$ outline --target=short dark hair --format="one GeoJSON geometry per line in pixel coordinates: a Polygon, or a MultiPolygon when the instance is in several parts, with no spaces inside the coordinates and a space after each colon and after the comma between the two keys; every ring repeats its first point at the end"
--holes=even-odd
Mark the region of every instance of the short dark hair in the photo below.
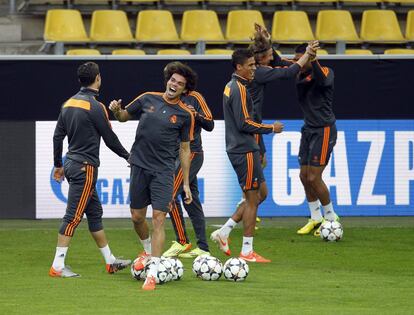
{"type": "Polygon", "coordinates": [[[99,68],[98,64],[97,64],[93,62],[86,62],[78,67],[77,72],[78,79],[82,87],[87,87],[94,83],[97,75],[100,74],[99,68]]]}
{"type": "Polygon", "coordinates": [[[187,65],[177,61],[175,61],[167,64],[164,69],[164,76],[165,84],[166,84],[174,73],[178,74],[182,76],[186,79],[186,89],[189,91],[194,91],[196,87],[198,78],[198,74],[187,65]]]}
{"type": "Polygon", "coordinates": [[[296,45],[295,52],[295,53],[300,54],[304,54],[306,51],[306,49],[308,45],[307,43],[303,43],[301,44],[297,46],[296,45]]]}
{"type": "Polygon", "coordinates": [[[254,55],[252,51],[253,50],[247,49],[238,49],[234,51],[232,55],[232,65],[234,69],[237,69],[237,65],[243,65],[246,61],[248,59],[255,56],[254,55]]]}

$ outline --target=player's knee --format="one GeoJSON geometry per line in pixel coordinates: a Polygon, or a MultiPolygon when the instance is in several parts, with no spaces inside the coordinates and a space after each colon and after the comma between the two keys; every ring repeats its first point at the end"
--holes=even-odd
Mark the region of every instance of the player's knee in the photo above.
{"type": "Polygon", "coordinates": [[[303,172],[300,172],[300,179],[303,185],[306,186],[308,183],[308,177],[307,173],[303,172]]]}
{"type": "Polygon", "coordinates": [[[152,221],[154,229],[159,229],[163,227],[165,221],[166,213],[164,213],[160,211],[157,211],[153,213],[153,216],[152,221]]]}
{"type": "Polygon", "coordinates": [[[307,177],[307,181],[308,185],[309,185],[313,186],[318,184],[320,180],[320,176],[318,176],[318,175],[311,172],[312,173],[309,173],[307,177]]]}
{"type": "Polygon", "coordinates": [[[145,220],[145,214],[140,211],[135,210],[131,209],[131,219],[134,224],[140,224],[144,222],[145,220]]]}
{"type": "Polygon", "coordinates": [[[88,227],[90,232],[97,232],[103,230],[102,218],[95,218],[90,220],[88,217],[88,227]]]}

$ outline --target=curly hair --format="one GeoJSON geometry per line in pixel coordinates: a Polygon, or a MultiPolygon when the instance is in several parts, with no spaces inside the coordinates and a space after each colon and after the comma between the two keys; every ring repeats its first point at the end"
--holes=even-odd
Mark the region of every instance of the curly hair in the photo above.
{"type": "Polygon", "coordinates": [[[249,48],[254,54],[255,60],[257,61],[261,59],[269,49],[272,49],[272,45],[271,41],[265,38],[260,32],[256,32],[252,38],[250,39],[254,42],[250,44],[249,48]]]}
{"type": "Polygon", "coordinates": [[[186,79],[186,88],[189,92],[195,90],[197,83],[198,77],[197,73],[193,70],[187,65],[177,61],[175,61],[167,64],[164,69],[164,78],[165,84],[166,84],[174,73],[178,74],[182,76],[186,79]]]}

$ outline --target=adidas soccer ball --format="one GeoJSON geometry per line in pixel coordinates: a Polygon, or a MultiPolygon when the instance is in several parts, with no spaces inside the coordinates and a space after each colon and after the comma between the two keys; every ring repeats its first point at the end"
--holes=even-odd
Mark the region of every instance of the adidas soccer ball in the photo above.
{"type": "Polygon", "coordinates": [[[172,280],[180,280],[183,276],[184,271],[184,267],[182,263],[178,258],[172,257],[171,258],[167,258],[172,266],[171,271],[172,280]]]}
{"type": "Polygon", "coordinates": [[[194,274],[198,277],[200,276],[200,271],[201,265],[205,258],[209,256],[205,255],[202,255],[197,257],[196,257],[193,262],[192,266],[192,270],[194,274]]]}
{"type": "Polygon", "coordinates": [[[212,256],[208,256],[206,257],[200,261],[200,266],[198,276],[199,277],[203,280],[209,281],[212,280],[212,281],[217,280],[221,277],[222,273],[222,264],[218,258],[212,256]]]}
{"type": "Polygon", "coordinates": [[[342,226],[339,222],[335,221],[325,221],[321,226],[320,235],[323,240],[328,241],[338,241],[342,238],[343,234],[343,231],[342,226]]]}
{"type": "MultiPolygon", "coordinates": [[[[172,280],[172,266],[170,262],[170,261],[163,257],[162,256],[159,264],[157,273],[155,279],[157,284],[163,284],[172,280]]],[[[153,263],[154,262],[151,262],[146,265],[144,269],[146,276],[148,273],[150,268],[153,263]]]]}
{"type": "Polygon", "coordinates": [[[223,267],[223,273],[225,278],[230,281],[244,281],[248,275],[249,271],[249,267],[245,260],[244,260],[240,258],[229,258],[225,263],[223,267]]]}
{"type": "Polygon", "coordinates": [[[140,270],[137,270],[135,267],[136,261],[137,263],[138,258],[136,258],[131,265],[131,275],[137,280],[145,280],[146,276],[147,268],[144,268],[140,270]]]}

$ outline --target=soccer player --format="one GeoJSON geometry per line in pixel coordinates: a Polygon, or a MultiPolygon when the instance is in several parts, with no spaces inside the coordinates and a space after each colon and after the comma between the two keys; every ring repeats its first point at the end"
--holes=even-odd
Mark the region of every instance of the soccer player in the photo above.
{"type": "MultiPolygon", "coordinates": [[[[302,68],[301,72],[297,78],[296,85],[299,102],[304,115],[304,124],[301,130],[301,140],[299,154],[298,158],[300,166],[300,178],[304,187],[311,215],[307,224],[297,231],[298,234],[308,234],[315,229],[314,236],[320,236],[320,226],[323,220],[334,221],[340,219],[334,211],[329,192],[327,187],[322,178],[322,174],[328,162],[337,138],[336,119],[332,107],[334,88],[334,73],[332,69],[327,67],[322,67],[315,56],[302,68]],[[320,203],[324,210],[324,219],[321,214],[320,203]]],[[[301,44],[295,50],[295,59],[298,60],[305,52],[307,44],[301,44]]]]}
{"type": "Polygon", "coordinates": [[[151,258],[151,263],[147,277],[142,288],[146,290],[155,290],[155,277],[157,273],[165,238],[164,222],[172,200],[176,155],[177,142],[180,143],[179,154],[183,177],[184,203],[192,203],[192,197],[189,185],[189,172],[191,160],[190,142],[193,138],[194,126],[194,115],[181,100],[181,96],[189,90],[194,90],[197,78],[196,74],[190,67],[178,62],[168,64],[164,76],[166,84],[166,92],[149,92],[141,94],[123,109],[121,109],[121,100],[111,102],[110,109],[119,121],[124,122],[134,118],[139,119],[135,140],[131,150],[130,206],[131,210],[131,216],[135,230],[143,244],[144,250],[135,264],[135,269],[142,269],[151,258]],[[151,204],[153,209],[152,221],[153,227],[153,232],[151,240],[146,219],[147,206],[151,204]]]}
{"type": "Polygon", "coordinates": [[[53,137],[54,153],[54,165],[53,176],[56,181],[61,182],[67,177],[69,185],[67,208],[59,231],[55,257],[48,274],[53,277],[79,277],[79,274],[75,273],[65,264],[65,260],[70,242],[78,225],[86,213],[90,232],[105,259],[107,272],[112,273],[125,268],[130,264],[131,260],[123,260],[115,258],[110,249],[102,226],[102,207],[95,188],[98,173],[100,140],[102,136],[106,145],[115,153],[126,160],[129,158],[129,154],[122,145],[112,129],[105,106],[96,100],[101,84],[101,78],[98,64],[91,62],[80,65],[77,71],[78,79],[82,87],[79,92],[64,103],[59,116],[53,137]],[[68,136],[69,148],[63,168],[62,161],[63,139],[68,136]]]}
{"type": "MultiPolygon", "coordinates": [[[[296,62],[282,59],[273,48],[270,35],[266,29],[259,24],[255,24],[255,33],[253,37],[253,42],[249,47],[254,53],[256,64],[256,69],[253,80],[248,84],[247,88],[253,100],[253,104],[252,119],[258,123],[262,123],[262,111],[264,100],[265,89],[268,83],[272,82],[296,77],[302,67],[307,63],[311,56],[318,47],[318,41],[312,42],[308,52],[305,52],[296,62]]],[[[266,157],[266,149],[263,140],[263,134],[258,134],[254,136],[260,148],[260,155],[263,169],[267,165],[266,157]]],[[[243,206],[244,198],[239,202],[238,207],[243,206]]]]}
{"type": "Polygon", "coordinates": [[[271,261],[256,253],[253,249],[253,236],[255,228],[257,209],[259,204],[264,201],[267,195],[267,187],[263,175],[260,159],[259,146],[255,140],[255,134],[281,133],[284,125],[276,121],[272,124],[260,124],[253,121],[251,115],[253,104],[252,99],[246,87],[253,79],[256,67],[253,52],[247,49],[235,50],[232,56],[232,64],[235,71],[230,82],[224,87],[223,104],[225,126],[226,150],[230,161],[238,177],[239,183],[246,199],[243,206],[238,208],[224,226],[211,234],[211,239],[217,243],[222,251],[227,255],[231,255],[228,243],[228,237],[230,233],[229,220],[234,225],[243,220],[244,227],[242,247],[240,257],[250,262],[266,263],[271,261]]]}
{"type": "Polygon", "coordinates": [[[176,241],[173,241],[171,246],[167,251],[163,253],[163,257],[171,257],[178,256],[182,258],[194,258],[201,255],[209,255],[209,247],[206,239],[205,220],[203,209],[199,197],[197,175],[203,163],[204,155],[202,145],[201,130],[212,131],[214,127],[214,123],[212,115],[208,106],[203,96],[199,93],[195,91],[191,91],[188,95],[183,96],[182,100],[193,113],[195,118],[194,140],[190,143],[191,153],[191,162],[189,179],[193,202],[189,204],[183,204],[191,220],[197,239],[197,247],[188,252],[187,251],[191,248],[191,244],[187,234],[181,204],[178,199],[178,195],[184,196],[182,192],[182,170],[180,164],[176,169],[174,187],[174,198],[171,211],[169,212],[176,236],[176,241]]]}

